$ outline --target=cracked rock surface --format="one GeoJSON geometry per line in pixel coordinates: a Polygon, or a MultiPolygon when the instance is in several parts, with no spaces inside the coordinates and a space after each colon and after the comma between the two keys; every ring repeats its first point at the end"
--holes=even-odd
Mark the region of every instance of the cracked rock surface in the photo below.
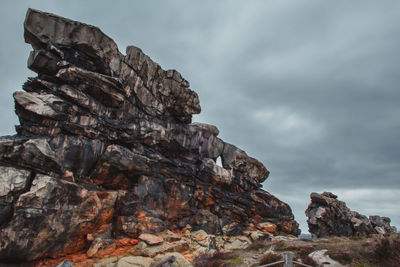
{"type": "Polygon", "coordinates": [[[37,77],[28,79],[21,91],[14,92],[15,110],[20,122],[15,136],[0,137],[0,261],[17,262],[60,256],[90,249],[90,254],[100,246],[115,246],[116,241],[138,237],[142,234],[155,234],[168,230],[179,231],[188,225],[194,230],[203,230],[209,234],[222,235],[224,228],[239,234],[264,223],[269,223],[272,234],[299,234],[298,225],[289,206],[261,188],[261,183],[269,176],[269,171],[257,160],[248,156],[243,150],[218,138],[219,130],[214,126],[201,123],[191,123],[193,115],[201,112],[198,95],[190,89],[189,83],[175,70],[164,70],[139,48],[131,46],[122,54],[113,40],[96,27],[29,8],[24,25],[24,38],[33,48],[28,60],[28,67],[37,73],[37,77]],[[222,159],[222,167],[215,164],[218,157],[222,159]]]}

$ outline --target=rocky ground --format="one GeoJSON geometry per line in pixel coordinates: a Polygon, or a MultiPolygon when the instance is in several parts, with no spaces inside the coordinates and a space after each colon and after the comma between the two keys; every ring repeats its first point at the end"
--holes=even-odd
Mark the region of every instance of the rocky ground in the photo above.
{"type": "Polygon", "coordinates": [[[293,252],[295,260],[311,266],[326,266],[389,267],[399,266],[400,258],[400,234],[383,235],[377,234],[364,237],[335,237],[310,240],[287,236],[267,237],[251,243],[251,238],[243,236],[227,237],[208,235],[203,231],[186,232],[181,236],[171,233],[156,237],[147,236],[136,245],[113,251],[102,257],[88,258],[86,254],[79,254],[57,259],[38,262],[35,266],[56,266],[60,264],[65,267],[70,266],[115,267],[130,266],[197,266],[201,267],[224,266],[257,266],[281,260],[284,252],[293,252]]]}

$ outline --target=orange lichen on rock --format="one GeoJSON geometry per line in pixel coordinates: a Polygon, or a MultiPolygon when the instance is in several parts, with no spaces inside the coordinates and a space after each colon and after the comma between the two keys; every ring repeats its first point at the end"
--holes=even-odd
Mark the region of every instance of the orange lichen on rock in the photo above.
{"type": "Polygon", "coordinates": [[[257,214],[257,215],[254,216],[253,219],[255,223],[261,223],[263,221],[262,217],[257,214]]]}
{"type": "Polygon", "coordinates": [[[146,213],[142,212],[139,212],[137,216],[136,216],[138,221],[142,220],[146,217],[146,213]]]}
{"type": "Polygon", "coordinates": [[[125,247],[130,246],[134,246],[139,243],[139,240],[137,239],[127,238],[124,238],[116,240],[116,244],[117,248],[125,247]]]}
{"type": "Polygon", "coordinates": [[[115,241],[115,245],[100,251],[93,257],[89,257],[86,252],[77,253],[71,254],[65,256],[52,259],[47,259],[36,262],[34,266],[37,267],[53,267],[57,265],[64,260],[69,260],[74,263],[74,267],[84,267],[88,266],[92,263],[94,263],[101,258],[109,258],[115,256],[120,256],[127,255],[130,250],[134,249],[139,242],[140,241],[136,239],[124,238],[115,241]]]}
{"type": "Polygon", "coordinates": [[[269,222],[262,222],[264,223],[259,223],[257,226],[257,227],[260,231],[268,233],[275,234],[277,229],[277,225],[274,224],[269,222]]]}
{"type": "Polygon", "coordinates": [[[297,229],[299,225],[298,224],[296,221],[291,221],[293,222],[284,222],[279,225],[280,230],[283,232],[290,234],[293,232],[293,229],[297,229]]]}
{"type": "Polygon", "coordinates": [[[205,201],[205,206],[209,206],[214,205],[214,201],[212,199],[208,198],[206,198],[205,201]]]}

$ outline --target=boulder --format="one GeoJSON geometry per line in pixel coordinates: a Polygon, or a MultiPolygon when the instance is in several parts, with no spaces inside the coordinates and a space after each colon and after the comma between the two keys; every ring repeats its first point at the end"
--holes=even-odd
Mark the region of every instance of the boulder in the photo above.
{"type": "Polygon", "coordinates": [[[132,255],[136,256],[155,257],[156,255],[163,254],[169,252],[181,252],[189,249],[189,244],[188,242],[184,240],[179,240],[181,241],[169,242],[164,242],[158,245],[148,246],[138,246],[134,249],[128,252],[132,255]]]}
{"type": "Polygon", "coordinates": [[[216,243],[215,237],[216,236],[207,234],[204,230],[197,230],[199,231],[192,232],[191,235],[191,239],[196,243],[199,245],[208,249],[215,249],[216,243]]]}
{"type": "Polygon", "coordinates": [[[182,255],[179,253],[175,252],[173,253],[169,253],[155,257],[153,262],[150,267],[192,267],[193,265],[182,255]]]}
{"type": "Polygon", "coordinates": [[[119,260],[116,265],[116,267],[150,267],[153,261],[153,259],[148,257],[134,256],[127,256],[129,257],[124,257],[119,260]]]}
{"type": "Polygon", "coordinates": [[[326,253],[329,250],[324,249],[322,250],[315,251],[309,254],[308,257],[312,259],[318,266],[341,267],[345,267],[345,265],[343,265],[336,261],[330,258],[326,253]]]}
{"type": "Polygon", "coordinates": [[[244,236],[236,236],[232,237],[229,237],[227,241],[224,246],[224,249],[227,251],[235,250],[240,249],[244,249],[249,246],[252,242],[251,241],[248,237],[244,236]]]}
{"type": "Polygon", "coordinates": [[[95,263],[93,263],[93,267],[115,267],[118,261],[118,258],[114,256],[115,257],[111,257],[105,258],[100,260],[95,263]]]}
{"type": "Polygon", "coordinates": [[[162,233],[161,234],[162,238],[167,241],[170,242],[181,240],[181,236],[176,233],[173,232],[169,230],[166,231],[162,233]]]}
{"type": "Polygon", "coordinates": [[[274,224],[269,222],[263,222],[265,223],[260,223],[256,226],[258,230],[259,230],[264,233],[269,233],[274,234],[276,232],[277,228],[278,227],[274,224]]]}
{"type": "Polygon", "coordinates": [[[260,231],[253,231],[250,233],[250,237],[253,242],[257,242],[256,241],[269,239],[269,235],[264,233],[260,231]]]}
{"type": "Polygon", "coordinates": [[[95,239],[90,246],[86,253],[88,257],[92,257],[97,256],[100,252],[105,253],[115,250],[116,246],[116,245],[113,239],[109,238],[110,239],[102,239],[98,238],[100,239],[95,239]]]}
{"type": "Polygon", "coordinates": [[[162,243],[164,241],[162,237],[156,235],[143,233],[139,236],[139,240],[140,239],[144,241],[149,245],[156,245],[162,243]]]}

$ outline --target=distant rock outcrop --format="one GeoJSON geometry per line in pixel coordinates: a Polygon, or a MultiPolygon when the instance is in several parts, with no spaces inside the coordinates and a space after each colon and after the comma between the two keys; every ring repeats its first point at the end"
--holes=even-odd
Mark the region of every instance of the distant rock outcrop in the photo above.
{"type": "Polygon", "coordinates": [[[169,229],[177,232],[188,225],[194,230],[204,230],[209,234],[229,233],[239,235],[245,231],[260,229],[275,234],[299,234],[298,225],[289,206],[261,188],[261,183],[269,176],[269,171],[257,160],[248,156],[244,151],[218,138],[219,131],[215,126],[191,122],[192,115],[201,112],[197,94],[189,88],[189,83],[175,70],[165,71],[138,48],[133,46],[128,47],[125,55],[119,52],[116,44],[98,28],[40,11],[29,9],[24,23],[25,41],[33,46],[27,66],[39,75],[35,78],[29,78],[22,90],[14,93],[15,108],[21,124],[17,128],[17,135],[0,137],[0,261],[22,261],[63,255],[86,250],[90,256],[101,247],[112,247],[138,238],[141,234],[158,233],[169,229]],[[222,159],[222,168],[215,163],[218,157],[222,159]]]}
{"type": "Polygon", "coordinates": [[[337,196],[329,192],[325,192],[321,194],[315,193],[311,193],[311,202],[305,212],[308,218],[308,224],[310,233],[316,237],[341,236],[361,236],[370,234],[385,233],[395,233],[397,228],[390,226],[390,219],[386,217],[374,216],[367,217],[349,209],[344,202],[337,200],[337,196]]]}

